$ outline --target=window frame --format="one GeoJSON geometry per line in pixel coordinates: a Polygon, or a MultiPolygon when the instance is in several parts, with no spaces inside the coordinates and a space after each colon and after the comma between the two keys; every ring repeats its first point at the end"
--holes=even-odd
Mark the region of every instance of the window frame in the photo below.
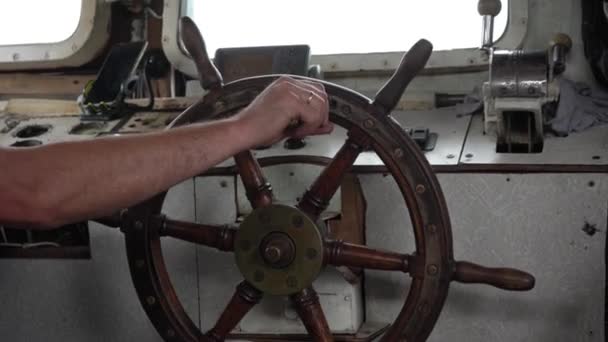
{"type": "MultiPolygon", "coordinates": [[[[311,56],[311,64],[319,64],[325,74],[353,74],[386,73],[395,69],[399,64],[404,52],[381,52],[379,53],[352,53],[311,56]]],[[[192,77],[198,76],[195,66],[179,38],[179,19],[182,13],[187,9],[188,0],[165,0],[163,17],[162,40],[163,49],[167,57],[176,69],[192,77]]],[[[483,70],[487,67],[488,55],[476,47],[459,49],[433,51],[425,70],[436,73],[471,70],[483,70]]],[[[508,8],[509,12],[505,32],[495,43],[496,47],[511,49],[521,48],[527,33],[528,23],[528,0],[510,0],[508,8]]],[[[480,46],[481,44],[481,16],[479,20],[480,46]]]]}
{"type": "Polygon", "coordinates": [[[82,0],[79,22],[73,34],[65,40],[59,42],[49,43],[0,45],[0,71],[13,71],[29,69],[43,69],[65,67],[74,67],[82,65],[91,60],[104,48],[109,38],[109,28],[111,12],[111,3],[104,0],[82,0]]]}

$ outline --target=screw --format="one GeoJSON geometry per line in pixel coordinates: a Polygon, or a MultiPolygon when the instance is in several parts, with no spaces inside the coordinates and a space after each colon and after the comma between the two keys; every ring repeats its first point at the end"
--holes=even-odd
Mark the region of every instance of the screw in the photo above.
{"type": "Polygon", "coordinates": [[[373,120],[372,119],[368,119],[364,121],[364,127],[369,128],[367,129],[374,127],[375,124],[373,120]]]}
{"type": "Polygon", "coordinates": [[[144,260],[140,259],[136,261],[136,267],[140,268],[144,267],[145,263],[144,260]]]}
{"type": "Polygon", "coordinates": [[[175,337],[175,331],[171,329],[167,330],[167,335],[170,339],[171,338],[175,337]]]}
{"type": "Polygon", "coordinates": [[[292,288],[297,286],[297,280],[295,276],[288,276],[286,280],[287,286],[292,288]]]}
{"type": "Polygon", "coordinates": [[[452,159],[456,157],[455,156],[454,154],[448,154],[447,157],[448,159],[452,159]]]}
{"type": "Polygon", "coordinates": [[[467,158],[473,158],[474,155],[471,153],[469,153],[464,156],[467,158]]]}
{"type": "Polygon", "coordinates": [[[292,217],[292,223],[296,228],[300,228],[303,226],[304,222],[304,221],[303,217],[299,215],[296,215],[292,217]]]}
{"type": "Polygon", "coordinates": [[[416,193],[421,194],[423,194],[426,190],[425,186],[421,184],[420,184],[416,186],[416,193]]]}
{"type": "Polygon", "coordinates": [[[402,149],[400,148],[396,148],[393,153],[393,155],[395,158],[399,158],[403,157],[403,153],[404,154],[402,149]]]}
{"type": "Polygon", "coordinates": [[[228,184],[226,181],[222,181],[221,180],[220,185],[222,188],[225,188],[229,185],[228,184]]]}
{"type": "Polygon", "coordinates": [[[436,275],[438,271],[438,267],[435,265],[429,265],[427,269],[427,273],[430,275],[436,275]]]}
{"type": "Polygon", "coordinates": [[[265,277],[263,272],[259,270],[256,270],[254,274],[254,279],[256,282],[260,282],[264,280],[265,277]]]}
{"type": "Polygon", "coordinates": [[[156,298],[152,296],[150,296],[146,298],[146,302],[150,305],[154,305],[156,302],[156,298]]]}
{"type": "Polygon", "coordinates": [[[429,225],[428,226],[428,230],[431,234],[435,234],[437,230],[437,229],[436,225],[432,224],[431,224],[429,225]]]}
{"type": "Polygon", "coordinates": [[[308,248],[306,254],[309,259],[311,259],[311,260],[316,258],[318,254],[317,250],[316,250],[313,248],[308,248]]]}
{"type": "Polygon", "coordinates": [[[343,114],[347,114],[347,115],[352,113],[351,107],[347,105],[343,105],[341,108],[341,110],[343,114]]]}

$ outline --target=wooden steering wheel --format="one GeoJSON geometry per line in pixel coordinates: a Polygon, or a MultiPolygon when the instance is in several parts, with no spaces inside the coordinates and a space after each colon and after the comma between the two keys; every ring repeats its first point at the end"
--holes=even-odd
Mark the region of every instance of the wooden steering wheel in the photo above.
{"type": "MultiPolygon", "coordinates": [[[[409,82],[425,65],[433,49],[429,42],[420,40],[405,56],[396,72],[373,101],[360,94],[331,83],[323,82],[330,100],[330,121],[348,130],[348,137],[333,159],[296,204],[291,206],[274,203],[272,190],[255,158],[248,150],[233,157],[253,210],[238,227],[216,226],[175,221],[160,214],[166,192],[123,212],[120,224],[125,234],[130,271],[141,303],[160,335],[167,341],[223,341],[252,307],[259,302],[264,293],[289,296],[312,339],[316,341],[334,341],[312,283],[326,265],[402,272],[410,274],[412,281],[406,301],[399,315],[383,336],[382,341],[425,341],[433,329],[447,296],[450,282],[484,283],[508,290],[528,290],[534,287],[534,277],[524,272],[512,269],[490,269],[466,262],[456,262],[453,258],[451,228],[446,204],[438,182],[427,161],[416,145],[390,115],[409,82]],[[318,219],[360,153],[367,148],[375,151],[397,183],[407,206],[414,231],[416,251],[411,254],[401,254],[328,239],[319,227],[318,219]],[[164,262],[161,247],[161,237],[171,237],[234,253],[237,264],[245,280],[236,287],[235,293],[213,328],[207,332],[201,332],[184,311],[174,290],[164,262]]],[[[207,56],[203,40],[194,23],[187,17],[181,20],[181,37],[197,66],[203,88],[209,91],[204,98],[181,114],[169,127],[229,116],[246,106],[278,76],[266,76],[243,79],[224,85],[221,76],[207,56]]]]}

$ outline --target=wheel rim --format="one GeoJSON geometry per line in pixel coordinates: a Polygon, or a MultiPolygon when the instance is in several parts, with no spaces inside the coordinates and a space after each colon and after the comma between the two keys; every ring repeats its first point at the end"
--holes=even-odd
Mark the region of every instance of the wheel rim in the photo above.
{"type": "MultiPolygon", "coordinates": [[[[412,272],[412,281],[407,299],[397,318],[385,335],[384,340],[422,341],[427,338],[438,318],[448,292],[453,263],[451,229],[446,204],[437,180],[426,160],[415,144],[390,117],[376,115],[371,101],[362,95],[342,87],[324,82],[331,104],[330,120],[350,131],[355,130],[362,132],[371,140],[371,145],[393,176],[404,198],[414,231],[417,260],[422,260],[412,272]]],[[[165,194],[162,194],[129,210],[123,227],[126,234],[127,250],[132,277],[140,300],[156,329],[166,340],[187,341],[198,341],[205,338],[183,309],[172,286],[163,258],[159,230],[163,222],[158,220],[165,194]]],[[[175,127],[196,122],[224,117],[244,107],[278,76],[265,76],[240,80],[226,85],[221,90],[209,93],[203,100],[184,112],[169,127],[175,127]],[[200,113],[207,113],[202,119],[200,113]]]]}

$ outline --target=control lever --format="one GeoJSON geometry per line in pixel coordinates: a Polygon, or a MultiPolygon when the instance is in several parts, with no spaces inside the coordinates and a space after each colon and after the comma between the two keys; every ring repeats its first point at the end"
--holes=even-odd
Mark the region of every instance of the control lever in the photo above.
{"type": "Polygon", "coordinates": [[[206,90],[210,90],[215,88],[219,88],[223,86],[223,79],[220,73],[208,56],[204,40],[198,28],[191,18],[185,17],[180,18],[180,35],[185,46],[192,58],[196,66],[201,84],[202,88],[206,90]]]}
{"type": "Polygon", "coordinates": [[[488,49],[492,47],[493,43],[494,19],[500,12],[502,8],[502,4],[500,0],[479,0],[478,5],[478,12],[482,17],[483,21],[482,36],[482,49],[488,49]]]}
{"type": "Polygon", "coordinates": [[[566,66],[566,57],[568,53],[572,47],[572,42],[571,38],[567,35],[563,33],[557,33],[552,39],[550,43],[550,58],[553,68],[553,74],[556,75],[561,74],[565,70],[566,66]]]}
{"type": "Polygon", "coordinates": [[[388,115],[395,108],[408,85],[412,80],[425,66],[432,52],[433,46],[428,40],[422,39],[415,43],[411,48],[403,57],[398,68],[389,80],[379,91],[376,95],[373,106],[379,109],[382,114],[388,115]]]}

